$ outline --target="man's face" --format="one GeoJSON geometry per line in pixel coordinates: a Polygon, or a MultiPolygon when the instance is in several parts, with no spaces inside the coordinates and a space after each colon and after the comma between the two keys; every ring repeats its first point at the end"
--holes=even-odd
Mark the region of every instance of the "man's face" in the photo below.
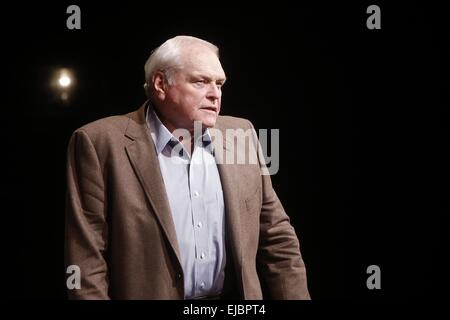
{"type": "Polygon", "coordinates": [[[199,46],[184,50],[183,68],[175,73],[172,85],[165,85],[164,93],[159,110],[162,116],[163,121],[170,131],[180,128],[191,130],[194,128],[194,121],[200,121],[204,128],[213,127],[220,111],[222,93],[221,88],[225,81],[225,74],[219,60],[213,51],[207,47],[199,46]]]}

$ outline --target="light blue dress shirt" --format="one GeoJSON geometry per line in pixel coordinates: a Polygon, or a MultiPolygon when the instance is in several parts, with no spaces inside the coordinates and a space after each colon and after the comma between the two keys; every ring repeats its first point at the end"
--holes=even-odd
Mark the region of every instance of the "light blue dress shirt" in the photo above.
{"type": "Polygon", "coordinates": [[[178,240],[184,277],[185,298],[189,299],[209,295],[215,295],[220,293],[223,287],[226,258],[225,245],[225,219],[223,193],[219,174],[215,160],[213,147],[208,129],[195,141],[194,150],[191,155],[183,149],[181,144],[163,124],[151,106],[149,106],[146,117],[150,132],[154,142],[170,206],[178,240]]]}

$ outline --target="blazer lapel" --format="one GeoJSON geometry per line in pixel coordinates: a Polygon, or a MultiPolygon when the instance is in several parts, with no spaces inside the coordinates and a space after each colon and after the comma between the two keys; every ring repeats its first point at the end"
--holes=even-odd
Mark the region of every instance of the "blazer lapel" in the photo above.
{"type": "Polygon", "coordinates": [[[130,144],[126,146],[126,151],[137,176],[140,182],[160,224],[178,260],[181,269],[181,263],[180,252],[174,224],[167,195],[164,186],[164,184],[152,138],[148,131],[146,124],[145,115],[146,103],[140,109],[129,114],[130,119],[126,130],[125,135],[132,140],[130,144]]]}

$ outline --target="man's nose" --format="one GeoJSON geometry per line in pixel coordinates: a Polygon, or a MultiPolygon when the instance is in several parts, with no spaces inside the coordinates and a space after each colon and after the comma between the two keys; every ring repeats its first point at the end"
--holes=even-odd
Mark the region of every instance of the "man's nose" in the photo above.
{"type": "Polygon", "coordinates": [[[217,85],[213,83],[209,85],[209,89],[207,95],[208,98],[212,100],[218,100],[221,96],[221,88],[217,85]]]}

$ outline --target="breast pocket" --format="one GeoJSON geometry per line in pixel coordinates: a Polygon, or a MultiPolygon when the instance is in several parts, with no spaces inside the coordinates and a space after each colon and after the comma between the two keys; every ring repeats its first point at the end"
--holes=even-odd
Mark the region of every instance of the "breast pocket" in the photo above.
{"type": "Polygon", "coordinates": [[[214,193],[209,195],[206,198],[204,202],[205,208],[206,213],[209,215],[220,215],[222,211],[223,213],[224,205],[223,196],[221,192],[218,191],[214,193]]]}
{"type": "Polygon", "coordinates": [[[224,224],[224,202],[222,192],[218,191],[212,193],[206,198],[204,202],[207,225],[209,229],[212,234],[223,232],[224,224]]]}

